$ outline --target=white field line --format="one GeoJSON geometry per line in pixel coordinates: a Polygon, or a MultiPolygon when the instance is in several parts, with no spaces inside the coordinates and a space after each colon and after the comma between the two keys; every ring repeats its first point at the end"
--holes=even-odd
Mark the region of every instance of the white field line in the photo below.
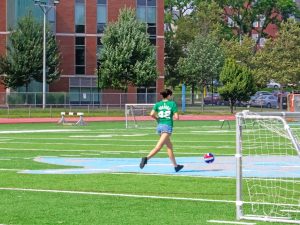
{"type": "MultiPolygon", "coordinates": [[[[167,174],[149,173],[138,173],[120,172],[109,172],[109,174],[122,175],[126,175],[143,176],[154,176],[171,177],[183,177],[194,178],[198,179],[201,178],[205,179],[209,178],[207,176],[203,176],[199,175],[200,176],[194,175],[174,174],[167,174]]],[[[24,171],[29,169],[12,169],[0,168],[0,171],[24,171]]],[[[214,177],[212,178],[219,179],[237,179],[234,177],[214,177]]],[[[102,169],[101,171],[105,170],[108,171],[111,169],[102,169]]],[[[96,169],[89,169],[92,170],[98,170],[96,169]]],[[[55,169],[53,170],[57,170],[59,169],[55,169]]],[[[76,170],[75,168],[74,170],[76,170]]],[[[84,170],[86,170],[85,168],[84,170]]],[[[99,170],[100,172],[100,169],[99,170]]]]}
{"type": "MultiPolygon", "coordinates": [[[[114,141],[123,142],[135,142],[135,143],[139,142],[146,143],[144,142],[149,142],[154,145],[155,143],[156,145],[157,140],[146,140],[140,139],[136,140],[120,139],[112,139],[92,138],[94,139],[80,138],[81,139],[76,138],[75,140],[80,141],[105,141],[110,142],[114,141]]],[[[213,143],[223,143],[235,145],[235,141],[218,141],[214,140],[210,141],[200,141],[202,140],[194,141],[178,141],[174,140],[173,143],[173,144],[184,143],[197,143],[195,144],[202,143],[208,143],[206,142],[213,143]]],[[[44,143],[35,143],[29,142],[33,140],[42,140],[39,138],[31,138],[30,137],[30,141],[19,142],[15,141],[16,140],[28,140],[28,138],[14,138],[16,139],[11,139],[11,142],[9,143],[3,142],[5,141],[0,140],[0,143],[4,143],[9,144],[19,143],[24,144],[22,143],[35,144],[46,144],[44,143]]],[[[43,138],[44,142],[46,140],[62,140],[69,141],[74,140],[74,138],[43,138]]],[[[83,145],[106,145],[104,144],[80,144],[83,145]]],[[[61,143],[57,142],[55,143],[62,144],[66,144],[66,143],[61,143]]],[[[56,144],[54,143],[45,143],[48,144],[56,144]]],[[[73,145],[78,145],[77,143],[72,143],[75,144],[73,145]]],[[[69,144],[67,145],[73,144],[71,143],[67,143],[69,144]]]]}
{"type": "MultiPolygon", "coordinates": [[[[115,139],[109,138],[111,139],[103,138],[104,139],[97,137],[96,139],[96,137],[92,139],[90,138],[79,138],[81,139],[76,138],[76,140],[82,141],[86,140],[91,141],[91,140],[98,141],[111,141],[130,142],[150,142],[155,144],[157,142],[156,138],[155,140],[131,140],[127,138],[125,139],[115,139]]],[[[204,142],[207,143],[208,141],[199,140],[191,141],[186,141],[174,140],[171,142],[176,143],[200,143],[204,142]]],[[[43,140],[74,140],[74,138],[51,138],[43,137],[43,140]]],[[[230,143],[235,144],[235,142],[234,140],[230,141],[226,140],[227,141],[221,141],[211,140],[210,143],[230,143]]],[[[15,138],[11,138],[11,140],[28,140],[28,138],[19,138],[13,137],[15,138]]],[[[30,140],[41,140],[41,138],[31,138],[30,136],[30,140]]],[[[27,143],[31,143],[29,142],[24,142],[27,143]]],[[[13,143],[15,143],[14,141],[13,143]]]]}
{"type": "Polygon", "coordinates": [[[53,133],[62,132],[79,132],[77,131],[83,132],[83,130],[69,129],[52,129],[54,130],[50,129],[52,130],[16,130],[4,131],[0,131],[0,134],[15,134],[32,133],[51,133],[55,132],[53,133]]]}
{"type": "MultiPolygon", "coordinates": [[[[92,150],[93,149],[87,150],[77,150],[79,149],[73,150],[55,149],[47,149],[43,148],[42,150],[40,149],[26,149],[4,148],[0,148],[0,150],[25,151],[31,151],[56,152],[81,152],[85,153],[86,152],[102,154],[109,154],[124,153],[133,154],[148,153],[149,151],[150,150],[145,150],[127,151],[116,151],[106,150],[108,151],[102,150],[96,150],[98,149],[92,150]]],[[[184,152],[176,151],[176,154],[187,155],[194,155],[196,154],[202,157],[201,155],[206,153],[208,152],[184,152]]],[[[222,154],[222,156],[235,156],[232,154],[222,154]]],[[[157,154],[165,154],[164,152],[160,152],[157,154]]]]}
{"type": "Polygon", "coordinates": [[[15,191],[20,191],[37,192],[58,193],[74,194],[89,195],[109,196],[118,197],[142,198],[155,199],[176,200],[190,201],[207,202],[230,203],[234,203],[235,205],[235,201],[223,200],[205,199],[199,198],[195,198],[175,197],[160,196],[146,195],[125,194],[119,193],[108,193],[94,192],[76,191],[56,190],[35,189],[15,188],[0,188],[0,190],[15,191]]]}
{"type": "Polygon", "coordinates": [[[12,169],[0,168],[0,171],[18,171],[22,169],[12,169]]]}
{"type": "MultiPolygon", "coordinates": [[[[74,143],[74,145],[79,146],[109,146],[128,147],[140,147],[140,146],[144,147],[148,147],[152,146],[153,148],[153,145],[149,144],[120,144],[113,142],[115,143],[93,143],[95,144],[90,143],[84,144],[86,143],[74,143]]],[[[58,142],[54,143],[48,142],[41,143],[27,142],[14,141],[9,143],[10,144],[22,144],[39,145],[43,144],[44,145],[64,145],[64,147],[67,143],[69,146],[73,144],[72,143],[58,142]]],[[[220,146],[214,147],[210,145],[210,146],[197,145],[194,146],[188,145],[180,145],[176,146],[176,149],[185,148],[183,149],[190,148],[201,148],[205,147],[216,148],[220,146]]],[[[234,148],[235,146],[233,145],[232,147],[230,146],[223,146],[225,145],[219,147],[226,148],[234,148]]],[[[130,141],[131,143],[136,141],[130,141]]]]}
{"type": "Polygon", "coordinates": [[[213,223],[228,224],[233,224],[248,225],[255,225],[256,223],[241,222],[231,221],[214,220],[209,220],[206,222],[213,223]]]}
{"type": "MultiPolygon", "coordinates": [[[[201,178],[206,179],[210,177],[199,175],[200,176],[195,175],[191,175],[177,174],[166,174],[150,173],[136,173],[120,172],[112,172],[111,174],[125,175],[129,175],[146,176],[154,176],[177,177],[183,177],[194,178],[198,179],[201,178]]],[[[236,177],[214,177],[212,178],[221,179],[236,179],[236,177]]]]}

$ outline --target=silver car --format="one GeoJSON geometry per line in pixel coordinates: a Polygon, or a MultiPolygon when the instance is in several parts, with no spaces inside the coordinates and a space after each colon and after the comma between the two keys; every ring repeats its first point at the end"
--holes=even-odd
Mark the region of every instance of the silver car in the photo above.
{"type": "Polygon", "coordinates": [[[277,108],[278,108],[278,98],[276,96],[270,95],[263,95],[251,101],[251,106],[258,107],[277,108]]]}

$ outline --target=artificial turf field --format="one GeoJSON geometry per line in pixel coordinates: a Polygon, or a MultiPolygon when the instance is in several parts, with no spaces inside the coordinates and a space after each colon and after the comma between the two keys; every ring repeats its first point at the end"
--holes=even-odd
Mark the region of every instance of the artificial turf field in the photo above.
{"type": "MultiPolygon", "coordinates": [[[[134,158],[139,163],[140,157],[145,156],[156,144],[158,137],[155,133],[154,124],[150,122],[145,128],[133,129],[125,129],[124,122],[97,122],[82,126],[63,126],[55,124],[22,124],[0,125],[0,224],[26,224],[30,225],[53,224],[87,225],[94,224],[149,224],[153,225],[160,224],[218,224],[208,221],[215,220],[235,221],[235,178],[230,178],[191,176],[186,176],[182,173],[171,173],[167,175],[143,173],[143,171],[130,173],[118,173],[106,172],[87,174],[28,174],[19,172],[25,170],[65,169],[69,167],[33,161],[38,157],[49,156],[80,158],[104,158],[108,160],[112,158],[134,158]]],[[[212,152],[216,157],[235,154],[235,124],[231,121],[231,130],[226,126],[221,129],[219,121],[176,121],[172,139],[176,157],[199,157],[199,164],[204,164],[202,157],[203,153],[212,152]]],[[[165,147],[156,157],[161,158],[167,157],[165,147]]],[[[258,224],[273,224],[264,222],[254,222],[258,224]]]]}

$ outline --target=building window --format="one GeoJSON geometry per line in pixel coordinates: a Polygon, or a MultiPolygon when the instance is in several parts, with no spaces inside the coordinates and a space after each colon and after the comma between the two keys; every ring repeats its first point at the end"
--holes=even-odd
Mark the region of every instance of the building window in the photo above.
{"type": "Polygon", "coordinates": [[[256,42],[257,41],[259,36],[257,35],[259,34],[255,34],[255,33],[251,35],[253,40],[256,42]]]}
{"type": "Polygon", "coordinates": [[[153,45],[155,43],[156,45],[156,29],[157,29],[156,25],[157,11],[156,4],[156,0],[137,0],[137,9],[136,11],[138,20],[147,24],[147,33],[148,33],[150,37],[150,41],[153,45]]]}
{"type": "Polygon", "coordinates": [[[264,38],[260,38],[260,39],[259,43],[260,47],[264,47],[265,45],[266,39],[264,38]]]}
{"type": "Polygon", "coordinates": [[[85,37],[75,37],[75,73],[80,75],[81,74],[85,74],[85,37]]]}
{"type": "Polygon", "coordinates": [[[78,33],[85,33],[85,0],[76,0],[75,5],[75,32],[78,33]]]}
{"type": "MultiPolygon", "coordinates": [[[[97,37],[97,54],[96,52],[97,58],[97,63],[100,63],[99,60],[101,53],[101,52],[103,49],[103,44],[101,40],[101,37],[97,37]]],[[[100,66],[99,64],[98,66],[100,66]]]]}
{"type": "Polygon", "coordinates": [[[149,87],[138,87],[137,90],[137,103],[145,104],[149,104],[154,103],[157,101],[156,90],[156,83],[154,83],[149,87]]]}
{"type": "Polygon", "coordinates": [[[70,98],[70,103],[73,104],[98,104],[100,103],[98,89],[96,84],[98,78],[94,77],[70,77],[70,83],[69,81],[70,87],[69,86],[70,98]]]}
{"type": "Polygon", "coordinates": [[[48,17],[48,21],[50,25],[50,29],[55,33],[56,29],[55,28],[55,18],[56,16],[55,9],[54,7],[50,9],[47,15],[48,17]]]}
{"type": "Polygon", "coordinates": [[[107,0],[97,0],[97,33],[103,33],[105,28],[105,26],[107,22],[107,0]]]}

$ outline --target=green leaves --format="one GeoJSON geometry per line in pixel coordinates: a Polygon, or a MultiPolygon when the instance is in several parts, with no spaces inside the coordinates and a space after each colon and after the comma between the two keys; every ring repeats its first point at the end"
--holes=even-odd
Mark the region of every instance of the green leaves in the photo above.
{"type": "Polygon", "coordinates": [[[218,89],[220,94],[225,100],[229,100],[231,109],[231,113],[233,113],[233,108],[234,104],[238,101],[244,101],[249,100],[250,96],[254,93],[255,89],[254,80],[252,75],[250,71],[246,66],[240,65],[233,59],[227,59],[223,68],[220,76],[220,80],[224,85],[218,89]]]}
{"type": "Polygon", "coordinates": [[[203,85],[209,81],[213,79],[218,77],[223,65],[224,61],[224,56],[223,52],[218,43],[213,37],[209,36],[204,36],[198,35],[195,40],[188,45],[186,52],[186,56],[179,59],[178,65],[178,69],[183,78],[183,82],[188,85],[192,85],[196,86],[199,85],[203,85]]]}
{"type": "MultiPolygon", "coordinates": [[[[19,20],[16,29],[11,31],[9,38],[7,49],[7,56],[0,58],[0,70],[7,75],[5,76],[4,82],[7,87],[15,88],[25,86],[27,87],[32,80],[42,82],[43,56],[43,26],[35,21],[31,14],[19,20]]],[[[47,28],[47,61],[46,61],[48,70],[47,81],[49,84],[60,77],[60,72],[58,68],[60,56],[59,53],[55,38],[51,32],[47,28]]]]}
{"type": "Polygon", "coordinates": [[[256,81],[263,87],[271,78],[275,80],[283,85],[287,85],[289,83],[298,83],[300,79],[300,24],[292,20],[288,20],[287,22],[281,24],[281,28],[277,36],[274,40],[268,40],[264,48],[258,51],[251,63],[255,76],[256,81]]]}
{"type": "Polygon", "coordinates": [[[120,89],[126,91],[128,86],[128,85],[141,86],[148,86],[156,80],[157,76],[155,54],[155,48],[150,44],[149,37],[146,32],[146,24],[141,23],[136,20],[134,11],[130,9],[121,10],[118,20],[114,23],[109,24],[109,25],[105,31],[102,41],[104,48],[100,57],[100,62],[101,66],[99,75],[100,88],[107,88],[120,89]]]}

